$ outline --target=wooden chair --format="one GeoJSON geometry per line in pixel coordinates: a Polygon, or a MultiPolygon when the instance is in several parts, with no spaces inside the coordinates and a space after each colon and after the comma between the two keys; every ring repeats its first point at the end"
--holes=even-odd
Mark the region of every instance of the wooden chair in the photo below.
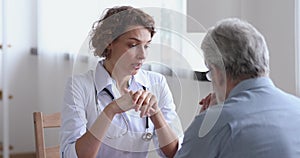
{"type": "Polygon", "coordinates": [[[60,158],[59,145],[51,147],[46,147],[45,142],[44,132],[44,128],[57,128],[61,126],[61,116],[60,112],[55,113],[47,115],[46,115],[41,112],[33,112],[34,125],[35,135],[36,153],[36,157],[39,158],[60,158]]]}

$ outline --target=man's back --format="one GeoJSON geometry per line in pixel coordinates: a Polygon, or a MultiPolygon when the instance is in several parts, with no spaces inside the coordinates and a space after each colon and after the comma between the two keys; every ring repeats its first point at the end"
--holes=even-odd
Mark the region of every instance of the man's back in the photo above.
{"type": "Polygon", "coordinates": [[[259,78],[246,80],[238,84],[230,93],[223,107],[219,106],[211,107],[210,112],[206,113],[202,113],[196,117],[194,121],[185,133],[182,150],[176,155],[179,157],[204,157],[208,158],[212,157],[229,158],[272,158],[276,157],[293,158],[300,157],[300,99],[283,92],[275,87],[270,78],[259,78]],[[199,130],[206,114],[217,113],[216,111],[222,110],[218,120],[208,134],[203,137],[199,137],[199,130]]]}

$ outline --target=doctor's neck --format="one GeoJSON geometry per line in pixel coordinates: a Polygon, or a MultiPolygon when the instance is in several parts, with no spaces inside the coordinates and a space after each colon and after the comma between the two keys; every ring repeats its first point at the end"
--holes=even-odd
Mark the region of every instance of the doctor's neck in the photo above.
{"type": "Polygon", "coordinates": [[[123,89],[128,89],[128,83],[131,77],[131,75],[125,74],[123,73],[125,72],[120,72],[119,70],[114,68],[114,64],[113,66],[110,62],[104,61],[103,65],[104,67],[112,78],[116,81],[117,87],[121,93],[125,90],[123,89]]]}

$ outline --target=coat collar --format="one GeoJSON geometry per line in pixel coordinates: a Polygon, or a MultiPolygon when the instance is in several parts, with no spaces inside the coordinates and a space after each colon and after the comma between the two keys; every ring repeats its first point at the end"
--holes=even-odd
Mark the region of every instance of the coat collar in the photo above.
{"type": "MultiPolygon", "coordinates": [[[[111,77],[107,70],[104,68],[103,64],[103,60],[102,60],[98,62],[94,75],[94,81],[97,92],[101,92],[104,88],[109,88],[111,91],[111,87],[113,83],[115,83],[114,79],[112,78],[111,77]]],[[[137,74],[132,76],[130,80],[129,81],[129,85],[134,84],[138,84],[139,86],[143,86],[147,88],[149,88],[149,81],[146,76],[147,71],[140,69],[137,74]]]]}

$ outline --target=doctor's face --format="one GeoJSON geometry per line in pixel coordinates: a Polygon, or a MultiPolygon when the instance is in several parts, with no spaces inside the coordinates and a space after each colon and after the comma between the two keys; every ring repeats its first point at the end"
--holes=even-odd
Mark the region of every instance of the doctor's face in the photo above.
{"type": "Polygon", "coordinates": [[[147,50],[151,41],[151,36],[150,31],[143,27],[134,27],[119,37],[114,41],[112,42],[108,48],[112,51],[108,60],[112,65],[113,67],[113,73],[116,73],[124,75],[135,75],[141,67],[147,56],[147,50]]]}

